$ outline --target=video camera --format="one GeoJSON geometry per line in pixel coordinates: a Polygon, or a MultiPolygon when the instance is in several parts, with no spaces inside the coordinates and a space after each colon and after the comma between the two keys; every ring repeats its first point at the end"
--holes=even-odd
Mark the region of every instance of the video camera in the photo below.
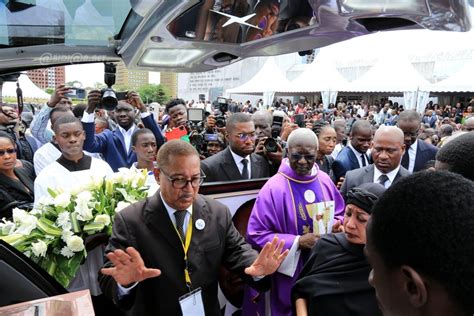
{"type": "Polygon", "coordinates": [[[108,111],[111,111],[115,109],[117,105],[119,100],[125,100],[126,98],[127,92],[115,92],[112,87],[115,83],[116,77],[116,65],[112,63],[105,63],[104,78],[104,82],[108,87],[101,90],[101,101],[98,107],[103,108],[108,111]]]}
{"type": "Polygon", "coordinates": [[[215,104],[217,107],[220,113],[216,118],[216,127],[220,128],[224,128],[226,126],[226,122],[225,113],[228,112],[229,102],[229,100],[224,97],[218,97],[216,102],[215,104]]]}

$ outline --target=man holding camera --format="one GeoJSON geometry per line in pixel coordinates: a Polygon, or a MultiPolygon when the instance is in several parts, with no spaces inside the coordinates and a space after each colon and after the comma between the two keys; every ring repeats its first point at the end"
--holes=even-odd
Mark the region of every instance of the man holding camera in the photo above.
{"type": "Polygon", "coordinates": [[[256,111],[252,116],[252,121],[254,122],[257,139],[255,153],[264,156],[270,164],[270,174],[273,175],[277,172],[283,157],[283,150],[278,138],[281,131],[281,120],[279,125],[273,123],[276,123],[272,114],[265,110],[256,111]]]}
{"type": "Polygon", "coordinates": [[[102,97],[101,92],[97,90],[92,90],[88,96],[88,106],[82,118],[82,122],[86,133],[86,137],[84,145],[84,149],[91,152],[101,153],[115,172],[122,167],[129,168],[137,159],[136,155],[131,148],[131,138],[134,131],[138,129],[135,123],[136,114],[134,109],[139,109],[142,122],[145,127],[151,130],[155,136],[158,147],[162,145],[164,141],[162,134],[156,122],[147,110],[140,97],[136,92],[131,91],[126,93],[126,101],[119,101],[115,109],[115,116],[118,126],[114,131],[107,130],[95,136],[95,132],[94,113],[96,108],[100,106],[102,97]]]}

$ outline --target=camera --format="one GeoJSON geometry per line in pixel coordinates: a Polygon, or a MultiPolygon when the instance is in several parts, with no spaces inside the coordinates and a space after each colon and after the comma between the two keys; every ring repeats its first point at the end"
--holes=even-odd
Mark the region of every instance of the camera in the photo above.
{"type": "Polygon", "coordinates": [[[119,100],[125,100],[126,98],[127,92],[115,92],[112,87],[115,83],[116,75],[116,65],[112,63],[105,63],[104,82],[108,87],[101,90],[101,101],[98,107],[103,108],[108,111],[113,111],[116,107],[119,100]]]}
{"type": "Polygon", "coordinates": [[[278,145],[276,140],[272,138],[267,138],[264,143],[264,147],[267,152],[277,152],[278,150],[278,145]]]}

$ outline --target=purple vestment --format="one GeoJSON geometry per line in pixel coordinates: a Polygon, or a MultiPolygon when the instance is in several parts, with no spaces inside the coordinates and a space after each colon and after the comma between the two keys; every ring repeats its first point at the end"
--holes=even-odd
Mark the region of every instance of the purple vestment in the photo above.
{"type": "MultiPolygon", "coordinates": [[[[334,201],[334,213],[337,220],[343,221],[344,207],[343,199],[330,177],[315,166],[312,175],[302,176],[296,174],[289,165],[288,159],[284,159],[277,174],[270,178],[260,191],[257,198],[248,223],[247,236],[248,241],[259,250],[276,235],[285,241],[284,250],[291,248],[296,237],[304,232],[312,232],[312,222],[307,211],[307,205],[327,201],[334,201]]],[[[304,264],[305,256],[303,252],[300,257],[293,278],[278,272],[272,274],[272,286],[270,296],[271,316],[283,315],[291,315],[291,289],[299,274],[304,264]]],[[[247,293],[247,297],[253,295],[247,293]]],[[[260,311],[262,306],[258,306],[260,311]]]]}

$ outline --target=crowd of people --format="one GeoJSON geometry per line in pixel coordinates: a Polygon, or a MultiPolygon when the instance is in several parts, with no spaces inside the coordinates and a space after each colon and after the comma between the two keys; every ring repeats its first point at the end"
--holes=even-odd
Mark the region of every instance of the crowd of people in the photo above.
{"type": "MultiPolygon", "coordinates": [[[[263,102],[239,104],[228,100],[214,104],[195,103],[173,98],[165,107],[145,105],[138,94],[132,91],[110,112],[102,108],[100,91],[89,92],[86,104],[75,105],[66,97],[67,87],[59,85],[50,99],[35,115],[27,131],[19,129],[20,119],[15,107],[0,104],[0,216],[10,218],[15,207],[31,210],[48,194],[48,188],[71,189],[93,176],[107,176],[120,168],[147,169],[149,197],[117,213],[112,234],[105,250],[106,259],[96,282],[77,277],[72,283],[69,290],[88,288],[95,298],[97,315],[110,313],[111,304],[133,315],[239,315],[472,315],[474,311],[472,292],[474,288],[474,241],[472,207],[474,196],[474,116],[471,103],[441,106],[429,103],[423,115],[388,101],[370,105],[366,102],[339,103],[328,108],[302,100],[294,106],[291,101],[278,100],[268,109],[263,109],[263,102]],[[245,237],[232,225],[232,217],[227,207],[197,192],[203,182],[243,181],[269,177],[259,192],[248,221],[245,237]],[[246,284],[242,302],[222,312],[218,299],[218,277],[220,265],[239,275],[246,284]],[[189,109],[202,109],[202,121],[188,119],[189,109]]],[[[100,259],[104,248],[90,254],[100,259]]]]}

